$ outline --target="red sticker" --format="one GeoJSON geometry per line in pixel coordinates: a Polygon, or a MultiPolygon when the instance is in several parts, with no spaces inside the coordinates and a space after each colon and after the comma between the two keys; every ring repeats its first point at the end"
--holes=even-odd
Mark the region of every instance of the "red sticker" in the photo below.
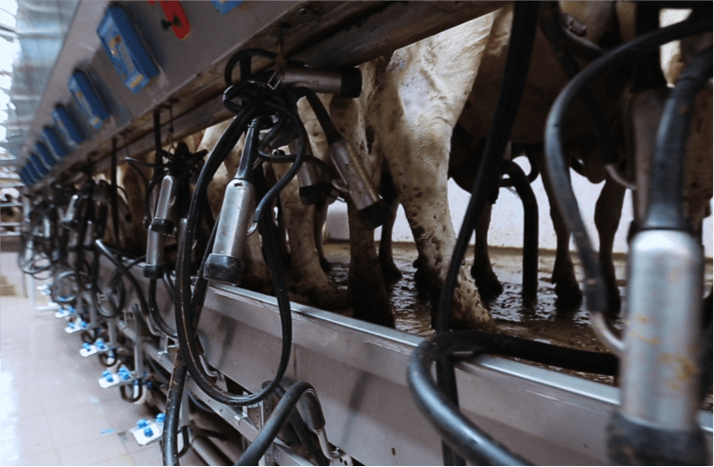
{"type": "MultiPolygon", "coordinates": [[[[159,0],[161,6],[167,19],[168,24],[172,26],[173,31],[177,38],[181,39],[185,39],[190,33],[191,28],[187,17],[179,1],[159,0]]],[[[155,0],[148,0],[148,4],[153,5],[155,0]]]]}

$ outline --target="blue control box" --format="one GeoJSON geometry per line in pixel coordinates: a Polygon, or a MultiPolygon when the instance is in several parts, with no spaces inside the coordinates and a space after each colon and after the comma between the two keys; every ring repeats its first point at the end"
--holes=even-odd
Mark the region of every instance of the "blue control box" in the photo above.
{"type": "Polygon", "coordinates": [[[58,160],[66,157],[68,153],[60,139],[54,129],[50,127],[44,127],[42,134],[46,141],[47,141],[55,156],[58,160]]]}
{"type": "Polygon", "coordinates": [[[32,179],[36,182],[40,181],[42,178],[42,176],[31,161],[28,161],[28,163],[26,166],[28,173],[32,179]]]}
{"type": "Polygon", "coordinates": [[[35,151],[39,156],[41,160],[47,168],[51,168],[56,164],[58,160],[52,155],[47,147],[40,142],[36,143],[35,151]]]}
{"type": "Polygon", "coordinates": [[[213,4],[216,9],[221,15],[225,14],[233,9],[243,2],[240,0],[211,0],[213,4]]]}
{"type": "Polygon", "coordinates": [[[137,93],[147,85],[152,78],[158,75],[158,70],[151,59],[134,28],[126,11],[120,6],[111,6],[98,27],[97,32],[106,51],[122,81],[133,93],[137,93]]]}
{"type": "Polygon", "coordinates": [[[74,98],[79,106],[88,118],[88,122],[93,128],[98,129],[103,125],[103,121],[109,118],[109,113],[106,107],[99,97],[85,73],[77,70],[73,74],[68,84],[74,98]]]}
{"type": "Polygon", "coordinates": [[[76,147],[85,140],[84,139],[83,135],[72,114],[66,110],[63,106],[57,106],[54,110],[52,114],[57,127],[62,135],[67,144],[73,147],[76,147]]]}
{"type": "Polygon", "coordinates": [[[49,169],[42,162],[37,154],[31,154],[30,159],[30,164],[36,171],[42,178],[49,173],[49,169]]]}
{"type": "Polygon", "coordinates": [[[19,171],[19,175],[22,181],[25,186],[30,186],[35,182],[29,177],[27,169],[24,166],[23,169],[19,171]]]}

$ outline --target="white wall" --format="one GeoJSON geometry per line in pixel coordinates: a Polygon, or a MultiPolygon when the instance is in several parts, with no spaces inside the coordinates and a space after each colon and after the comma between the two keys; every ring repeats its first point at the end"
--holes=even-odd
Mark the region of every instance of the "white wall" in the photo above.
{"type": "MultiPolygon", "coordinates": [[[[489,234],[489,244],[493,246],[514,247],[522,247],[523,216],[522,205],[516,195],[505,189],[501,189],[498,200],[493,210],[491,228],[489,234]]],[[[592,185],[586,179],[571,171],[574,188],[591,239],[595,248],[600,247],[594,223],[594,212],[595,204],[604,183],[592,185]]],[[[556,250],[556,238],[549,212],[549,205],[542,182],[541,176],[531,185],[538,200],[539,216],[539,244],[541,249],[556,250]]],[[[347,209],[344,203],[335,203],[330,208],[327,224],[327,234],[329,238],[345,240],[349,235],[347,224],[347,209]]],[[[449,181],[449,203],[455,230],[458,234],[470,195],[458,187],[453,181],[449,181]]],[[[626,232],[632,219],[632,200],[628,190],[625,199],[621,222],[616,235],[614,252],[627,253],[626,232]]],[[[394,230],[393,239],[398,242],[413,242],[413,237],[402,208],[400,206],[394,230]]],[[[713,234],[712,229],[712,216],[704,220],[704,241],[706,257],[712,257],[713,234]]],[[[528,162],[524,157],[515,160],[528,172],[528,162]]],[[[381,229],[376,229],[374,239],[379,239],[381,229]]],[[[574,245],[571,239],[571,250],[574,251],[574,245]]]]}

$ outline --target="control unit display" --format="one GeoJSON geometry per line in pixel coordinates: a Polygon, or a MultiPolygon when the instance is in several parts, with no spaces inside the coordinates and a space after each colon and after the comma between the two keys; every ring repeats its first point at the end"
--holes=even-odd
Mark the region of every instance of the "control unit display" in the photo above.
{"type": "Polygon", "coordinates": [[[150,79],[158,75],[158,70],[152,61],[134,28],[128,15],[122,7],[116,6],[109,8],[97,31],[105,50],[112,62],[124,85],[130,89],[133,93],[137,93],[149,83],[150,79]]]}

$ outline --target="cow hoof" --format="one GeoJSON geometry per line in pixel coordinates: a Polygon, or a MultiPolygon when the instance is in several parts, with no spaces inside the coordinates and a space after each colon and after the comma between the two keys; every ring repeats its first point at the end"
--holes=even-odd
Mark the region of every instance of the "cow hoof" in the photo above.
{"type": "Polygon", "coordinates": [[[503,287],[495,273],[492,271],[486,271],[472,267],[471,274],[475,281],[482,299],[488,301],[492,300],[499,296],[503,291],[503,287]]]}
{"type": "Polygon", "coordinates": [[[487,311],[484,308],[483,313],[453,313],[450,319],[450,327],[454,330],[479,330],[483,331],[494,332],[497,330],[487,311]]]}
{"type": "Polygon", "coordinates": [[[380,261],[380,263],[385,281],[387,285],[391,285],[397,282],[402,278],[402,274],[398,267],[394,263],[393,261],[386,261],[384,262],[380,261]]]}
{"type": "Polygon", "coordinates": [[[320,256],[319,260],[321,268],[325,273],[328,273],[332,271],[332,266],[330,262],[325,258],[320,256]]]}
{"type": "Polygon", "coordinates": [[[568,310],[576,311],[582,303],[582,294],[576,281],[561,282],[556,283],[555,290],[557,298],[556,303],[557,308],[562,311],[570,311],[568,310]]]}
{"type": "Polygon", "coordinates": [[[421,267],[421,262],[419,258],[414,261],[413,266],[415,270],[414,276],[415,286],[418,291],[425,292],[429,292],[429,283],[428,276],[426,272],[425,268],[421,267]]]}

